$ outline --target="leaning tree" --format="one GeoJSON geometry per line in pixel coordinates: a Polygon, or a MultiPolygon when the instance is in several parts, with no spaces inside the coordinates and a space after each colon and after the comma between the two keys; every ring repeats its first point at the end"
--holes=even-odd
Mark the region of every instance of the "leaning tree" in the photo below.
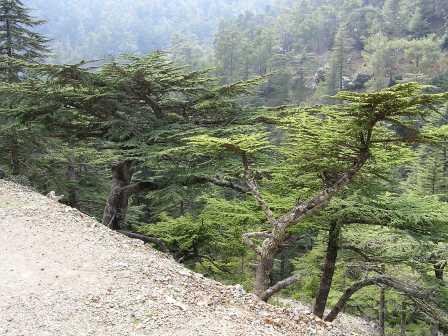
{"type": "Polygon", "coordinates": [[[359,93],[341,92],[335,97],[343,103],[338,105],[307,108],[282,107],[274,110],[259,111],[248,119],[249,127],[233,127],[220,134],[206,134],[189,138],[189,143],[195,154],[200,153],[214,163],[214,173],[229,179],[240,179],[264,214],[266,222],[260,223],[260,231],[243,234],[243,239],[257,256],[255,283],[255,294],[263,300],[268,300],[273,294],[297,281],[298,277],[294,275],[271,285],[271,276],[275,256],[283,249],[289,238],[293,227],[303,226],[311,216],[315,215],[330,202],[333,197],[342,193],[358,176],[379,169],[386,162],[394,162],[406,146],[428,139],[420,128],[420,120],[434,113],[434,106],[446,102],[447,96],[442,94],[426,94],[423,87],[415,83],[403,84],[374,93],[359,93]],[[234,164],[231,169],[221,159],[231,160],[233,156],[234,164]],[[295,199],[295,205],[289,208],[286,203],[295,199]]]}

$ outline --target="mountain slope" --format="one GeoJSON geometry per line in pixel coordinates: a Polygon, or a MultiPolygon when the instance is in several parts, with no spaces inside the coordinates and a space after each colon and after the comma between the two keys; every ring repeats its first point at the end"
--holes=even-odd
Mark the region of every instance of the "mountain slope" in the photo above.
{"type": "Polygon", "coordinates": [[[11,183],[0,180],[0,275],[0,335],[154,335],[230,335],[350,335],[323,322],[290,310],[277,308],[258,301],[237,287],[227,287],[189,271],[166,256],[141,243],[115,233],[102,226],[86,215],[11,183]]]}
{"type": "Polygon", "coordinates": [[[34,10],[33,14],[48,21],[42,28],[41,32],[53,39],[52,46],[55,55],[54,59],[63,62],[78,60],[84,58],[91,59],[124,53],[146,53],[152,50],[165,49],[170,45],[170,41],[174,34],[184,35],[203,44],[210,44],[221,20],[236,16],[248,10],[258,12],[281,0],[247,0],[243,1],[227,0],[172,0],[168,1],[160,0],[81,0],[71,1],[49,0],[24,0],[25,4],[34,10]]]}

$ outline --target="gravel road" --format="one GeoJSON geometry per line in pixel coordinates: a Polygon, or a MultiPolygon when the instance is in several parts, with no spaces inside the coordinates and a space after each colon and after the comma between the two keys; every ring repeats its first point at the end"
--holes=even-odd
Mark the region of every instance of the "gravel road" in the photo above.
{"type": "Polygon", "coordinates": [[[205,336],[214,335],[231,336],[271,335],[275,336],[326,335],[351,335],[308,315],[292,310],[277,308],[258,301],[251,295],[245,293],[238,287],[227,287],[186,269],[167,256],[141,243],[111,231],[84,214],[12,183],[0,180],[0,335],[16,336],[105,335],[109,336],[140,335],[174,336],[178,335],[205,336]]]}

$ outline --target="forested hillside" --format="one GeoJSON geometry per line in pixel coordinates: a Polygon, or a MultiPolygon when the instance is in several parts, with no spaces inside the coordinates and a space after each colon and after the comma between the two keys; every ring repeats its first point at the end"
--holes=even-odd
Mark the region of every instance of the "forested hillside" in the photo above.
{"type": "Polygon", "coordinates": [[[448,290],[446,276],[448,253],[448,2],[441,0],[318,0],[264,1],[133,1],[131,5],[120,1],[32,2],[40,10],[28,12],[20,0],[0,0],[0,151],[0,176],[32,186],[41,192],[63,194],[61,201],[97,218],[112,230],[153,244],[193,270],[225,283],[242,285],[261,300],[276,303],[295,299],[310,305],[313,314],[331,323],[343,312],[374,322],[379,335],[439,335],[448,332],[448,290]],[[68,63],[72,60],[99,58],[94,62],[68,63]],[[55,48],[58,64],[47,47],[55,48]]]}
{"type": "Polygon", "coordinates": [[[81,0],[71,1],[49,0],[25,0],[24,3],[35,10],[35,15],[48,20],[48,24],[39,31],[53,39],[51,45],[54,51],[54,60],[61,62],[78,61],[82,59],[94,59],[117,55],[124,52],[143,53],[169,47],[174,36],[185,36],[207,50],[220,21],[245,12],[246,10],[255,11],[263,11],[278,0],[247,0],[243,1],[229,0],[172,0],[168,1],[156,0],[127,0],[123,1],[107,0],[81,0]]]}
{"type": "Polygon", "coordinates": [[[447,48],[446,19],[448,12],[448,2],[441,0],[380,0],[362,1],[354,0],[314,1],[300,0],[275,14],[267,13],[263,15],[247,14],[221,24],[215,39],[215,63],[221,76],[228,82],[248,78],[254,75],[274,74],[263,88],[259,98],[260,103],[271,105],[290,103],[319,102],[323,95],[332,95],[342,89],[355,90],[380,89],[402,81],[427,81],[443,74],[447,61],[443,51],[447,48]]]}

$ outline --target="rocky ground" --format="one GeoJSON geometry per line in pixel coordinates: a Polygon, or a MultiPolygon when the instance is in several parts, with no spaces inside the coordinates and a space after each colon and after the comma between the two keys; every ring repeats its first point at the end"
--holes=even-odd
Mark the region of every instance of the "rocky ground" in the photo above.
{"type": "Polygon", "coordinates": [[[276,307],[260,302],[237,286],[227,287],[186,269],[171,258],[141,243],[111,231],[84,214],[10,182],[0,180],[0,335],[47,336],[76,335],[105,335],[109,336],[140,335],[170,336],[251,335],[295,336],[306,335],[361,335],[341,326],[333,326],[304,313],[300,309],[276,307]]]}

